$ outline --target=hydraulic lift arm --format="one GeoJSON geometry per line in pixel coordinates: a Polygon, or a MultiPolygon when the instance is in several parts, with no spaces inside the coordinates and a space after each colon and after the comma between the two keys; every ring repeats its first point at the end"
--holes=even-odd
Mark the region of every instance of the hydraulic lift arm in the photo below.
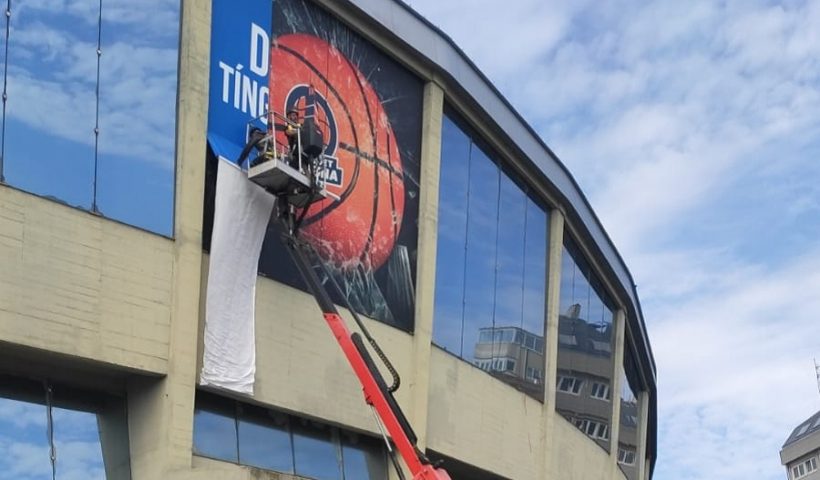
{"type": "Polygon", "coordinates": [[[313,268],[306,253],[311,248],[289,232],[283,235],[283,242],[290,253],[301,275],[317,302],[329,327],[362,386],[366,403],[372,406],[411,474],[413,480],[451,480],[446,471],[431,464],[416,446],[416,436],[369,354],[359,333],[351,333],[313,268]]]}

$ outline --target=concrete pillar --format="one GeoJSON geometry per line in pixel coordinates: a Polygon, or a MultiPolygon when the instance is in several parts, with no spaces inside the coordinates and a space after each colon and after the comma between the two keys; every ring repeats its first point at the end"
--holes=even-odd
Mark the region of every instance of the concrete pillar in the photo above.
{"type": "Polygon", "coordinates": [[[626,316],[623,310],[621,308],[615,312],[614,320],[615,324],[615,343],[612,374],[611,392],[610,394],[612,401],[612,419],[610,429],[610,455],[613,471],[613,478],[617,478],[619,468],[617,463],[618,457],[618,441],[620,433],[620,394],[622,387],[622,383],[621,372],[623,363],[624,351],[625,329],[626,316]]]}
{"type": "Polygon", "coordinates": [[[556,390],[558,359],[558,326],[560,310],[560,293],[564,227],[565,220],[562,212],[556,208],[550,211],[549,222],[547,264],[546,323],[545,336],[545,360],[544,381],[545,395],[542,413],[544,433],[542,444],[544,448],[544,464],[541,469],[540,479],[547,480],[550,472],[557,471],[555,463],[557,457],[554,453],[556,408],[556,401],[555,394],[556,390]]]}
{"type": "Polygon", "coordinates": [[[202,225],[205,164],[211,10],[209,1],[183,0],[181,10],[180,51],[176,151],[175,220],[173,259],[172,301],[168,375],[162,379],[135,379],[129,386],[129,422],[133,480],[149,480],[168,477],[170,472],[189,469],[191,464],[194,395],[196,386],[197,332],[199,314],[202,249],[202,225]]]}
{"type": "MultiPolygon", "coordinates": [[[[411,402],[407,411],[408,418],[418,437],[418,447],[423,451],[426,445],[429,396],[429,378],[434,306],[436,267],[439,177],[443,104],[443,92],[439,86],[429,81],[425,86],[423,96],[419,218],[415,315],[415,322],[413,338],[413,368],[409,385],[411,402]]],[[[391,480],[396,473],[391,469],[391,480]]]]}
{"type": "Polygon", "coordinates": [[[638,479],[643,480],[648,477],[648,462],[644,461],[646,457],[648,422],[649,392],[643,391],[638,394],[639,408],[638,441],[638,446],[636,454],[636,463],[638,470],[638,479]]]}

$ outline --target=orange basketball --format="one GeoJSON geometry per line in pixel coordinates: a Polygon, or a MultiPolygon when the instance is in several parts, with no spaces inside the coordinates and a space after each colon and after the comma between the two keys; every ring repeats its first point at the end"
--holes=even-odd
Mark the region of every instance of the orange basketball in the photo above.
{"type": "MultiPolygon", "coordinates": [[[[313,113],[318,126],[323,130],[327,163],[327,189],[340,197],[339,201],[323,200],[312,205],[307,212],[301,231],[323,257],[339,269],[352,269],[360,265],[376,271],[388,259],[398,237],[404,210],[404,186],[402,165],[393,130],[376,92],[359,69],[333,46],[318,37],[301,34],[279,36],[271,53],[272,76],[272,104],[277,111],[284,112],[295,107],[304,116],[313,113]]],[[[287,144],[284,134],[280,132],[279,142],[287,144]]]]}

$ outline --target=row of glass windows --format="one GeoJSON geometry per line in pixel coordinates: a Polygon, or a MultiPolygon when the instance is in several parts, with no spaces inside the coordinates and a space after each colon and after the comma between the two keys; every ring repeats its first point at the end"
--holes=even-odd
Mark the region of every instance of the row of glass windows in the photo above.
{"type": "MultiPolygon", "coordinates": [[[[445,107],[442,130],[438,222],[437,269],[433,338],[435,344],[539,400],[544,399],[545,331],[548,219],[547,210],[519,176],[510,170],[452,109],[445,107]]],[[[614,362],[614,303],[580,247],[569,235],[565,235],[561,263],[557,362],[559,371],[556,392],[557,411],[609,452],[609,432],[612,419],[611,387],[615,371],[630,372],[622,374],[620,443],[635,454],[639,413],[634,392],[639,390],[635,362],[616,369],[614,362]]]]}
{"type": "Polygon", "coordinates": [[[124,2],[116,0],[74,0],[70,2],[13,2],[7,0],[0,3],[6,14],[3,29],[0,64],[3,81],[3,107],[0,123],[0,179],[13,186],[165,235],[171,235],[174,191],[174,151],[180,4],[178,0],[149,0],[138,2],[124,2]]]}
{"type": "Polygon", "coordinates": [[[317,422],[246,404],[203,392],[197,392],[194,422],[194,453],[198,455],[278,472],[293,474],[318,480],[381,480],[387,477],[386,452],[382,441],[317,422]]]}
{"type": "Polygon", "coordinates": [[[131,479],[125,402],[122,398],[81,391],[46,381],[40,382],[0,375],[0,477],[21,480],[57,479],[126,480],[131,479]]]}
{"type": "Polygon", "coordinates": [[[529,190],[521,178],[502,164],[496,154],[473,135],[456,114],[446,109],[442,129],[436,288],[433,341],[451,353],[495,375],[502,380],[538,399],[543,399],[544,325],[546,275],[547,209],[529,190]]]}

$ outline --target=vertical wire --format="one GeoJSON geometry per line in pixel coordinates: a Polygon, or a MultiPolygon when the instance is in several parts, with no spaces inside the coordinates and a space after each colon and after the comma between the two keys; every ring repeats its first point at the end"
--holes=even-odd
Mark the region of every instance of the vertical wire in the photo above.
{"type": "Polygon", "coordinates": [[[92,208],[92,212],[98,212],[97,201],[98,160],[99,152],[98,148],[100,128],[99,129],[100,83],[101,47],[102,13],[102,5],[103,1],[99,0],[98,23],[98,33],[96,54],[97,56],[95,93],[96,101],[95,109],[94,146],[94,168],[93,185],[92,208]]]}
{"type": "Polygon", "coordinates": [[[45,395],[47,414],[47,434],[49,446],[49,456],[52,469],[52,480],[56,480],[56,448],[54,442],[54,434],[53,421],[52,406],[53,392],[51,384],[46,379],[44,382],[45,395]]]}
{"type": "Polygon", "coordinates": [[[466,305],[466,284],[467,262],[469,230],[470,212],[471,185],[472,155],[473,143],[470,139],[467,161],[468,162],[467,183],[467,207],[465,227],[464,258],[462,280],[462,300],[461,323],[460,347],[459,356],[463,358],[464,328],[466,305]]]}
{"type": "Polygon", "coordinates": [[[10,19],[11,15],[11,0],[8,0],[7,3],[5,13],[6,20],[5,39],[5,51],[3,77],[2,106],[2,125],[0,128],[0,183],[5,183],[4,172],[5,140],[5,125],[6,117],[7,95],[8,58],[9,48],[10,19]]]}
{"type": "Polygon", "coordinates": [[[523,230],[524,234],[524,240],[522,243],[522,257],[521,280],[522,284],[521,307],[521,327],[523,330],[524,324],[524,310],[525,304],[526,282],[526,260],[528,229],[527,231],[528,223],[528,208],[529,202],[525,191],[524,194],[524,226],[523,230]]]}
{"type": "Polygon", "coordinates": [[[494,257],[493,288],[492,326],[493,337],[492,348],[492,357],[494,362],[498,351],[500,353],[500,348],[501,338],[498,339],[499,347],[496,351],[496,324],[497,302],[498,278],[498,249],[500,226],[501,194],[501,177],[503,174],[500,165],[497,165],[497,177],[496,226],[494,257]]]}

